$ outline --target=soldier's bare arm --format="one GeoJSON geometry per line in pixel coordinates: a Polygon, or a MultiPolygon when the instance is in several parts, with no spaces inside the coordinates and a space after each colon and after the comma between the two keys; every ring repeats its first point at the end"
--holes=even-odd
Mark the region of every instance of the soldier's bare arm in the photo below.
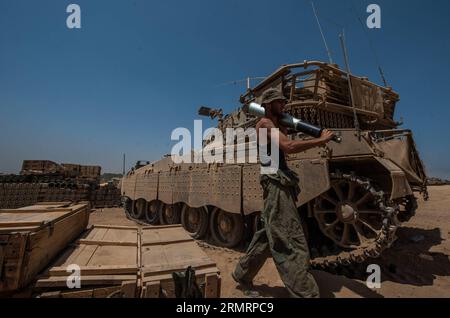
{"type": "MultiPolygon", "coordinates": [[[[278,140],[279,149],[287,154],[292,154],[302,152],[307,150],[313,148],[324,145],[330,141],[331,141],[334,135],[331,131],[325,129],[322,133],[321,137],[313,139],[307,140],[290,140],[284,131],[280,129],[278,135],[279,135],[278,140]]],[[[271,140],[271,130],[274,128],[278,128],[274,124],[270,119],[264,118],[258,123],[256,127],[259,136],[259,129],[263,128],[267,128],[267,140],[271,140]]]]}

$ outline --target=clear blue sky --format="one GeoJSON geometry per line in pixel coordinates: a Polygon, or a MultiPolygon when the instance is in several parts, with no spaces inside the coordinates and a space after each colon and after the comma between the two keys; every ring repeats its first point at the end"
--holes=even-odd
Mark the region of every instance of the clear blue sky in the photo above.
{"type": "MultiPolygon", "coordinates": [[[[170,134],[174,127],[192,127],[199,104],[218,106],[229,112],[239,106],[238,98],[246,85],[219,85],[250,76],[266,76],[282,64],[308,60],[327,59],[309,2],[302,0],[285,1],[201,0],[128,1],[46,0],[33,1],[13,0],[0,0],[0,172],[19,172],[22,159],[48,159],[56,161],[103,165],[104,171],[121,172],[122,153],[126,152],[129,165],[139,159],[155,160],[172,149],[170,134]],[[80,4],[82,12],[82,30],[69,30],[66,26],[66,6],[71,3],[80,4]]],[[[373,56],[354,11],[365,19],[367,4],[375,2],[382,7],[382,30],[367,30],[375,46],[389,82],[401,96],[396,118],[404,117],[405,126],[414,130],[417,143],[430,175],[450,178],[450,135],[448,131],[450,116],[448,98],[450,82],[449,38],[450,30],[450,2],[446,0],[422,1],[405,1],[315,0],[335,61],[343,65],[338,39],[339,25],[345,26],[352,71],[358,75],[366,75],[375,82],[380,82],[373,56]]]]}

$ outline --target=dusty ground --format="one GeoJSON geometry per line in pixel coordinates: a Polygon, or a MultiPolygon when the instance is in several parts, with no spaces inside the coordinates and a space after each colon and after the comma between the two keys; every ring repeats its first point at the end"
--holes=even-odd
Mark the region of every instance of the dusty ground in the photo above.
{"type": "MultiPolygon", "coordinates": [[[[397,234],[399,238],[395,245],[379,259],[372,262],[379,264],[382,270],[382,280],[381,289],[373,290],[368,289],[364,282],[366,278],[359,274],[347,273],[349,277],[333,275],[325,272],[314,271],[313,273],[319,285],[322,297],[334,297],[338,298],[353,297],[450,297],[450,242],[449,238],[450,228],[450,186],[430,187],[430,202],[419,201],[420,206],[416,216],[402,226],[397,234]]],[[[238,251],[226,252],[209,248],[204,248],[205,252],[216,262],[222,274],[222,297],[243,297],[242,291],[238,290],[230,275],[242,253],[238,251]]],[[[255,284],[262,295],[268,297],[288,297],[272,260],[268,260],[255,280],[255,284]]],[[[133,221],[127,220],[121,209],[107,209],[95,211],[91,216],[90,223],[97,224],[134,225],[133,221]]]]}

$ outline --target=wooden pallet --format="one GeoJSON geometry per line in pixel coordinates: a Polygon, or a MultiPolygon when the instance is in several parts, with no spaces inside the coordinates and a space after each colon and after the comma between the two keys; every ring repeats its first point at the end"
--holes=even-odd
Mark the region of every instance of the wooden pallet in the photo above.
{"type": "Polygon", "coordinates": [[[16,209],[0,209],[0,293],[10,292],[25,287],[34,280],[38,273],[42,270],[63,250],[84,231],[88,224],[90,211],[86,204],[80,204],[68,206],[64,203],[45,204],[16,209]]]}

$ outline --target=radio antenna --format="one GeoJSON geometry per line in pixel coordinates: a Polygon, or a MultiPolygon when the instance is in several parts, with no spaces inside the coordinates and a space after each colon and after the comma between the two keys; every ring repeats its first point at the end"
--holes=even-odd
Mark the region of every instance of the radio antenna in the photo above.
{"type": "Polygon", "coordinates": [[[319,30],[321,34],[328,56],[330,64],[334,64],[333,61],[330,49],[329,48],[326,39],[324,35],[320,21],[318,17],[316,9],[313,1],[311,1],[312,8],[318,25],[319,30]]]}
{"type": "Polygon", "coordinates": [[[356,107],[354,99],[353,91],[352,87],[351,74],[346,46],[345,43],[345,32],[343,29],[342,32],[339,36],[343,52],[346,68],[348,82],[350,97],[351,105],[353,110],[354,122],[355,128],[357,129],[359,138],[361,137],[360,125],[358,119],[356,111],[356,107]]]}
{"type": "Polygon", "coordinates": [[[361,18],[357,13],[357,11],[355,5],[353,1],[351,1],[352,8],[351,8],[355,16],[359,22],[366,38],[368,42],[370,49],[373,55],[378,68],[378,71],[380,75],[382,81],[385,87],[388,87],[388,84],[384,74],[384,72],[381,66],[380,60],[374,45],[363,22],[361,18]]]}
{"type": "Polygon", "coordinates": [[[216,85],[216,87],[231,85],[235,85],[246,82],[245,83],[248,91],[251,87],[251,81],[254,80],[262,80],[267,78],[265,77],[246,77],[248,78],[232,81],[216,85]]]}

